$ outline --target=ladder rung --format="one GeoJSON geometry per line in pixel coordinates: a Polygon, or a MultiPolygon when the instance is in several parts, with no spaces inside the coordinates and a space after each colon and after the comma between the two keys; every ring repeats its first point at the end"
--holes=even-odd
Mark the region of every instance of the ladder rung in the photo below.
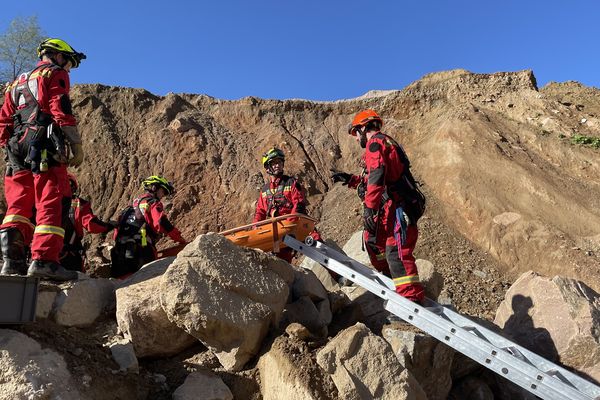
{"type": "Polygon", "coordinates": [[[508,352],[517,358],[523,361],[526,361],[527,359],[519,349],[513,346],[507,346],[509,347],[505,347],[502,349],[508,352]]]}
{"type": "Polygon", "coordinates": [[[434,306],[430,307],[424,307],[431,312],[432,312],[438,315],[442,315],[444,311],[442,306],[434,306]]]}

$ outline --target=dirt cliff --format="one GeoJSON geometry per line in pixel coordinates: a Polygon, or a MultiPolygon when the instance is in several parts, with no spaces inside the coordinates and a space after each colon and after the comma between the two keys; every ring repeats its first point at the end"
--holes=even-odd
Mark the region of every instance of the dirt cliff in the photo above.
{"type": "Polygon", "coordinates": [[[259,158],[266,149],[278,145],[287,153],[286,171],[301,178],[309,194],[312,213],[322,219],[322,230],[334,239],[343,240],[360,225],[358,201],[333,185],[329,178],[331,169],[358,173],[361,150],[345,131],[353,113],[368,106],[379,111],[386,121],[384,130],[402,142],[411,158],[415,174],[424,183],[427,193],[436,200],[430,214],[496,259],[508,276],[530,269],[549,274],[561,274],[581,279],[600,290],[597,280],[600,239],[598,163],[596,138],[599,134],[600,91],[572,82],[550,84],[539,91],[532,71],[477,75],[461,69],[427,75],[400,91],[373,92],[356,99],[331,102],[317,102],[298,100],[265,100],[250,97],[230,102],[201,95],[171,94],[161,98],[144,90],[96,85],[75,85],[72,96],[84,141],[86,161],[78,172],[83,194],[90,198],[100,217],[113,218],[139,191],[140,179],[150,174],[165,174],[179,189],[173,200],[171,216],[188,237],[210,230],[215,231],[249,222],[263,177],[259,158]],[[335,205],[352,203],[350,210],[335,205]]]}
{"type": "MultiPolygon", "coordinates": [[[[384,130],[403,143],[412,161],[414,171],[433,200],[428,215],[493,256],[502,270],[512,276],[529,268],[549,275],[558,273],[582,279],[598,290],[600,232],[598,164],[593,138],[599,135],[600,91],[575,83],[551,84],[539,91],[532,71],[475,75],[463,69],[427,75],[400,91],[374,92],[357,99],[326,102],[295,100],[267,100],[248,97],[233,102],[201,95],[171,94],[161,98],[144,90],[96,85],[75,85],[72,96],[84,141],[87,162],[78,171],[84,195],[91,198],[95,210],[104,218],[116,217],[119,210],[139,192],[140,179],[150,174],[163,174],[176,183],[178,191],[172,202],[172,217],[188,237],[209,230],[215,231],[249,222],[263,177],[260,156],[269,147],[280,146],[287,154],[286,172],[300,176],[309,194],[312,213],[322,219],[322,231],[334,239],[343,240],[360,225],[359,206],[353,195],[333,186],[329,178],[331,169],[359,173],[360,148],[345,132],[354,112],[367,107],[376,109],[385,119],[384,130]]],[[[453,248],[443,250],[452,255],[453,248]]]]}

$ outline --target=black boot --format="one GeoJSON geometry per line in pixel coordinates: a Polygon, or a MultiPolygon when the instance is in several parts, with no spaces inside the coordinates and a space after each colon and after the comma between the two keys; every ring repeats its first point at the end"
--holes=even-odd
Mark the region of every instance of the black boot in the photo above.
{"type": "Polygon", "coordinates": [[[16,228],[7,228],[0,231],[0,245],[4,261],[0,275],[26,275],[27,271],[25,250],[23,234],[16,228]]]}
{"type": "Polygon", "coordinates": [[[50,280],[63,281],[76,280],[78,277],[77,272],[73,271],[67,270],[58,263],[53,261],[33,260],[27,272],[27,276],[32,276],[50,280]]]}

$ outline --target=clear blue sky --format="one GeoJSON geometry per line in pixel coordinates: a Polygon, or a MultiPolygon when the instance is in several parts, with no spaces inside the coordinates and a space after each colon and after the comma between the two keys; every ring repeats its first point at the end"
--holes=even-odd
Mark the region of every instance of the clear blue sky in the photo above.
{"type": "Polygon", "coordinates": [[[598,50],[600,38],[600,1],[518,0],[487,1],[483,0],[399,0],[361,1],[347,0],[251,1],[116,0],[55,2],[44,0],[13,0],[4,4],[0,19],[0,31],[4,31],[14,17],[36,15],[42,28],[49,36],[62,38],[89,57],[72,74],[72,83],[98,83],[146,89],[161,96],[169,92],[199,93],[225,99],[236,99],[247,96],[328,100],[356,97],[371,89],[400,89],[429,72],[459,68],[481,73],[533,69],[540,86],[550,81],[576,80],[591,86],[600,86],[600,56],[598,50]]]}

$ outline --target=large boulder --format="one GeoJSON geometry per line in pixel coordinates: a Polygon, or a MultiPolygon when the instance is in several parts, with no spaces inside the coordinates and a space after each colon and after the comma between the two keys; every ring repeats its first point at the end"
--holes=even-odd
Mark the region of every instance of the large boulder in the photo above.
{"type": "Polygon", "coordinates": [[[392,400],[413,399],[426,400],[427,396],[413,375],[400,364],[389,344],[382,338],[373,334],[364,324],[359,323],[341,332],[317,353],[317,362],[332,378],[338,390],[340,397],[344,399],[388,399],[392,400]]]}
{"type": "Polygon", "coordinates": [[[288,400],[303,400],[337,398],[332,396],[337,391],[329,375],[318,366],[308,352],[303,352],[301,347],[290,339],[280,336],[274,342],[267,352],[261,356],[257,365],[260,373],[261,391],[264,400],[278,400],[284,398],[288,400]]]}
{"type": "Polygon", "coordinates": [[[109,279],[92,279],[80,273],[81,279],[59,285],[54,283],[44,282],[39,285],[36,318],[50,319],[60,325],[66,326],[85,327],[92,325],[102,314],[105,309],[114,307],[115,299],[115,286],[109,279]]]}
{"type": "Polygon", "coordinates": [[[542,276],[530,271],[520,276],[508,291],[496,314],[495,323],[501,327],[521,345],[552,361],[559,361],[565,365],[580,371],[595,379],[600,380],[600,311],[600,297],[597,293],[580,281],[559,276],[552,278],[542,276]]]}
{"type": "Polygon", "coordinates": [[[314,334],[318,336],[327,336],[327,327],[332,319],[332,315],[331,306],[329,300],[329,294],[321,282],[312,271],[295,267],[294,270],[294,281],[292,285],[292,291],[291,302],[286,305],[280,325],[283,328],[291,323],[297,322],[305,326],[314,334]]]}
{"type": "Polygon", "coordinates": [[[61,325],[83,327],[92,325],[105,309],[111,306],[114,307],[115,299],[115,288],[111,280],[98,278],[100,279],[87,279],[75,281],[70,287],[61,291],[54,300],[54,318],[55,322],[61,325]]]}
{"type": "Polygon", "coordinates": [[[86,398],[75,388],[75,383],[62,356],[49,349],[43,349],[38,342],[19,332],[0,328],[0,399],[37,399],[60,400],[78,400],[86,398]]]}
{"type": "Polygon", "coordinates": [[[380,326],[384,324],[389,314],[384,307],[384,301],[379,297],[360,286],[345,286],[339,291],[341,299],[335,300],[340,304],[334,308],[339,308],[336,313],[330,326],[333,332],[344,328],[357,322],[362,322],[370,326],[380,326]]]}
{"type": "Polygon", "coordinates": [[[428,335],[407,330],[396,329],[393,325],[383,329],[382,334],[391,346],[401,365],[413,374],[425,392],[429,399],[446,399],[452,386],[451,372],[454,350],[428,335]]]}
{"type": "Polygon", "coordinates": [[[369,256],[363,244],[363,231],[362,230],[355,232],[343,247],[343,251],[346,255],[363,264],[369,267],[373,267],[370,261],[369,256]]]}
{"type": "Polygon", "coordinates": [[[199,340],[213,351],[223,366],[229,370],[239,370],[252,357],[257,354],[269,328],[278,322],[289,295],[289,286],[294,282],[294,271],[288,263],[274,256],[258,250],[238,247],[219,234],[209,233],[198,237],[181,252],[162,278],[160,287],[161,303],[170,320],[199,340]]]}
{"type": "Polygon", "coordinates": [[[160,295],[157,289],[160,285],[161,277],[174,260],[174,256],[153,262],[146,265],[121,284],[116,291],[117,302],[116,317],[119,328],[125,338],[131,341],[137,357],[166,357],[178,354],[198,341],[171,321],[161,306],[160,295]]]}

